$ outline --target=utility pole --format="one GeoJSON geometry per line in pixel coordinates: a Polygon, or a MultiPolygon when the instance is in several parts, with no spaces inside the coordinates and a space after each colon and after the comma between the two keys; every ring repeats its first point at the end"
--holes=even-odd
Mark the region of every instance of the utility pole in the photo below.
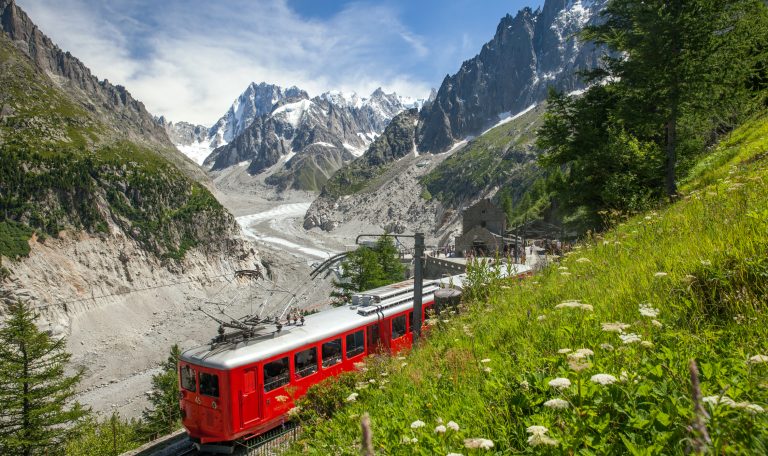
{"type": "Polygon", "coordinates": [[[422,318],[422,301],[423,279],[423,272],[422,268],[423,264],[424,246],[424,233],[415,233],[414,258],[414,289],[413,316],[411,324],[413,329],[413,348],[416,348],[421,338],[422,318]]]}

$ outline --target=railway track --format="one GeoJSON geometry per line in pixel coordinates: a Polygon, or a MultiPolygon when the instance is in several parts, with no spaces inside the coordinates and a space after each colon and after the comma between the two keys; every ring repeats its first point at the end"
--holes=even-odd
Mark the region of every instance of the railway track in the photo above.
{"type": "MultiPolygon", "coordinates": [[[[289,422],[260,436],[244,442],[238,442],[233,445],[233,455],[240,456],[274,456],[278,455],[297,439],[302,429],[296,424],[289,422]]],[[[120,456],[175,456],[210,455],[210,453],[198,451],[189,440],[186,432],[181,430],[172,434],[166,435],[135,450],[125,453],[120,456]]]]}

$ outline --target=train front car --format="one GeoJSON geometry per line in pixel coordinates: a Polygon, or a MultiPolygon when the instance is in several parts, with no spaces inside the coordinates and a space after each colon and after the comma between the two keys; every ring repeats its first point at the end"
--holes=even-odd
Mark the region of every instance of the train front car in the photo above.
{"type": "Polygon", "coordinates": [[[229,445],[217,445],[218,442],[227,442],[233,440],[232,411],[232,405],[230,399],[230,376],[227,370],[191,363],[182,356],[179,366],[180,405],[183,426],[187,429],[190,440],[200,448],[204,447],[211,452],[228,453],[232,451],[229,445]]]}

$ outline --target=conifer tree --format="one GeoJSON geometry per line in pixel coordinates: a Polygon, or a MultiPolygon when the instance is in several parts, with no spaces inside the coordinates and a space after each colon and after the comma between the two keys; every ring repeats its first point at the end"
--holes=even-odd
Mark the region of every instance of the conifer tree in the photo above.
{"type": "Polygon", "coordinates": [[[162,371],[152,377],[152,390],[149,396],[151,408],[145,409],[142,414],[144,422],[144,430],[147,437],[153,437],[170,433],[178,429],[181,424],[181,415],[179,403],[178,368],[178,361],[181,353],[178,345],[174,344],[171,348],[169,356],[160,366],[162,371]]]}
{"type": "Polygon", "coordinates": [[[65,375],[65,368],[71,357],[65,350],[64,338],[55,339],[38,329],[35,324],[37,316],[26,303],[17,302],[9,305],[9,314],[0,331],[0,454],[29,456],[40,454],[59,454],[66,440],[75,433],[89,412],[73,401],[76,387],[82,376],[81,372],[71,376],[65,375]]]}

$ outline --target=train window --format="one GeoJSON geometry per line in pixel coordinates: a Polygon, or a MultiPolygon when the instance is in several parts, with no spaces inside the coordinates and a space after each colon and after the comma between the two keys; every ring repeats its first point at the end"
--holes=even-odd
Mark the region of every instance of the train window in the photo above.
{"type": "Polygon", "coordinates": [[[351,358],[355,356],[364,352],[364,330],[359,331],[351,334],[346,335],[346,354],[347,358],[351,358]]]}
{"type": "Polygon", "coordinates": [[[181,387],[189,391],[196,392],[195,371],[188,365],[183,365],[180,369],[180,373],[181,387]]]}
{"type": "Polygon", "coordinates": [[[200,393],[207,396],[214,397],[219,397],[219,387],[218,376],[215,374],[211,374],[202,372],[199,374],[200,386],[200,393]]]}
{"type": "Polygon", "coordinates": [[[287,384],[289,381],[289,362],[288,357],[285,357],[271,362],[264,365],[264,389],[266,393],[287,384]]]}
{"type": "Polygon", "coordinates": [[[318,371],[317,362],[317,347],[312,347],[312,348],[299,352],[294,355],[294,361],[296,378],[306,377],[318,371]]]}
{"type": "Polygon", "coordinates": [[[391,329],[392,333],[391,338],[396,339],[403,336],[406,332],[406,315],[401,315],[393,318],[391,323],[392,327],[391,329]]]}
{"type": "Polygon", "coordinates": [[[342,343],[340,338],[322,344],[322,364],[323,368],[329,367],[335,365],[341,361],[342,353],[342,343]]]}

